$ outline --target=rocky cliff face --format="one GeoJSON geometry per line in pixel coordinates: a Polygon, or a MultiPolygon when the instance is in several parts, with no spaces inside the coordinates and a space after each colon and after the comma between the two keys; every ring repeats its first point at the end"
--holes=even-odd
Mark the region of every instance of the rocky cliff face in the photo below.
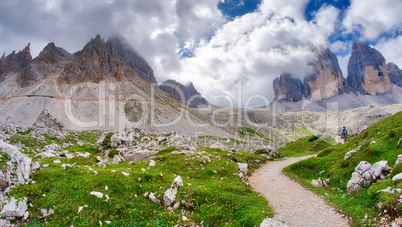
{"type": "Polygon", "coordinates": [[[177,82],[174,80],[167,80],[160,85],[159,88],[168,94],[175,99],[181,102],[191,108],[196,108],[201,105],[208,105],[208,101],[204,98],[201,95],[195,88],[192,82],[191,82],[186,85],[182,85],[181,83],[177,82]]]}
{"type": "Polygon", "coordinates": [[[400,87],[402,87],[402,71],[398,66],[391,62],[387,64],[387,71],[390,78],[391,83],[392,83],[400,87]]]}
{"type": "Polygon", "coordinates": [[[146,61],[145,61],[123,37],[112,37],[107,42],[99,35],[94,39],[93,39],[80,51],[74,54],[74,58],[72,62],[66,66],[64,71],[58,79],[59,83],[75,84],[83,82],[98,82],[102,80],[119,81],[123,79],[134,82],[137,76],[151,83],[156,83],[156,80],[153,74],[153,71],[146,61]]]}
{"type": "Polygon", "coordinates": [[[275,100],[279,102],[285,101],[288,102],[297,102],[302,100],[303,98],[303,85],[300,79],[293,78],[291,74],[285,73],[286,74],[282,74],[279,78],[277,78],[273,81],[273,85],[275,96],[275,100]]]}
{"type": "Polygon", "coordinates": [[[17,53],[14,52],[6,57],[4,53],[0,60],[0,78],[4,77],[12,73],[17,73],[16,83],[21,87],[27,87],[40,82],[46,77],[51,75],[58,76],[57,80],[58,84],[78,84],[84,82],[98,82],[103,80],[116,81],[126,80],[133,82],[140,78],[150,83],[156,83],[153,71],[146,61],[134,49],[123,37],[116,36],[112,37],[106,42],[99,35],[93,39],[80,51],[73,55],[61,48],[56,47],[54,43],[49,43],[35,59],[31,57],[29,44],[21,51],[17,53]]]}
{"type": "Polygon", "coordinates": [[[362,94],[379,94],[387,92],[391,90],[392,86],[388,75],[387,68],[384,57],[376,49],[372,48],[367,44],[359,41],[357,41],[352,46],[353,50],[348,64],[348,75],[347,80],[350,86],[354,89],[362,94]]]}
{"type": "Polygon", "coordinates": [[[14,72],[19,72],[26,68],[28,64],[32,62],[32,57],[30,53],[30,44],[29,44],[21,51],[19,51],[16,55],[15,51],[10,54],[6,57],[4,53],[0,60],[0,78],[3,77],[9,73],[14,72]]]}
{"type": "Polygon", "coordinates": [[[327,48],[320,48],[317,52],[317,61],[312,64],[313,68],[313,73],[310,75],[304,78],[304,96],[311,100],[319,100],[332,97],[341,94],[345,91],[345,81],[337,59],[336,55],[327,48]]]}
{"type": "Polygon", "coordinates": [[[296,102],[303,99],[303,97],[312,101],[316,101],[333,97],[340,94],[352,92],[358,92],[364,95],[368,94],[373,95],[386,93],[392,89],[392,83],[402,87],[402,72],[395,64],[391,63],[387,65],[385,60],[381,53],[376,50],[365,43],[357,41],[353,45],[353,50],[348,65],[348,78],[345,80],[340,69],[336,55],[327,48],[320,48],[316,50],[317,54],[317,60],[310,65],[314,68],[312,74],[304,78],[302,86],[296,79],[292,79],[289,75],[282,75],[274,80],[274,87],[275,99],[279,101],[296,102]],[[300,96],[300,86],[304,90],[300,96]]]}
{"type": "Polygon", "coordinates": [[[18,76],[16,80],[19,86],[23,87],[27,87],[32,85],[41,81],[46,77],[50,75],[58,74],[63,70],[65,65],[73,60],[73,55],[68,52],[62,48],[56,47],[54,43],[49,43],[31,63],[26,66],[18,76]]]}

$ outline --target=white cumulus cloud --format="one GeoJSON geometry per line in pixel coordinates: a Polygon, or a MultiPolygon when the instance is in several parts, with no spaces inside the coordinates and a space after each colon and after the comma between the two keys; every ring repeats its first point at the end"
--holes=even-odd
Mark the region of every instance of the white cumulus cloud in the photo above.
{"type": "Polygon", "coordinates": [[[343,26],[346,28],[347,32],[359,32],[364,40],[373,40],[377,39],[380,34],[393,30],[402,28],[402,16],[401,18],[402,1],[398,0],[351,0],[351,4],[347,11],[346,15],[343,21],[343,26]]]}

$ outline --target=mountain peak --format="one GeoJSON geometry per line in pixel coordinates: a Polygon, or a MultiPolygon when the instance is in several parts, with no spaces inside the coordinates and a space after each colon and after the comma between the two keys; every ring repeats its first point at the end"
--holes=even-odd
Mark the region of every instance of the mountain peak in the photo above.
{"type": "Polygon", "coordinates": [[[387,65],[387,71],[389,75],[390,79],[391,82],[396,85],[400,87],[402,87],[402,70],[395,64],[391,62],[390,61],[387,65]]]}
{"type": "Polygon", "coordinates": [[[345,91],[345,84],[344,79],[336,55],[328,48],[320,47],[316,52],[317,58],[315,62],[311,64],[314,70],[310,75],[304,78],[304,96],[312,100],[318,100],[332,97],[341,94],[345,91]]]}
{"type": "Polygon", "coordinates": [[[97,82],[104,80],[121,80],[124,78],[130,81],[136,80],[136,76],[141,78],[151,83],[156,83],[156,80],[153,74],[153,71],[149,65],[142,56],[139,55],[124,37],[115,35],[110,38],[106,41],[99,35],[94,38],[92,38],[90,42],[86,44],[82,50],[77,52],[74,54],[75,58],[74,62],[67,66],[67,71],[63,76],[59,78],[64,83],[97,82]]]}
{"type": "Polygon", "coordinates": [[[105,41],[101,36],[100,34],[97,34],[95,38],[91,38],[90,44],[91,43],[93,42],[94,43],[102,43],[100,42],[104,43],[105,41]]]}
{"type": "Polygon", "coordinates": [[[362,94],[379,94],[387,92],[392,88],[390,80],[387,72],[387,68],[386,64],[385,59],[380,52],[375,49],[371,47],[366,43],[359,41],[353,43],[352,53],[348,65],[348,75],[347,80],[351,87],[362,94]]]}
{"type": "Polygon", "coordinates": [[[275,96],[275,100],[279,102],[285,101],[286,102],[297,102],[302,100],[303,98],[303,85],[300,79],[296,78],[295,78],[289,73],[283,73],[273,81],[273,87],[275,96]]]}
{"type": "Polygon", "coordinates": [[[40,52],[38,56],[34,61],[38,62],[41,61],[41,62],[53,64],[58,62],[70,60],[72,59],[72,54],[61,48],[56,46],[53,42],[51,42],[40,52]]]}
{"type": "Polygon", "coordinates": [[[111,55],[115,59],[117,59],[130,68],[135,69],[139,76],[145,80],[152,83],[156,83],[156,78],[154,77],[153,70],[147,62],[122,35],[116,34],[108,39],[105,45],[111,55]]]}
{"type": "Polygon", "coordinates": [[[175,99],[191,108],[196,108],[201,105],[208,105],[208,101],[204,98],[202,96],[195,88],[192,82],[188,82],[184,85],[174,80],[169,79],[161,84],[159,88],[168,94],[175,99]]]}
{"type": "Polygon", "coordinates": [[[28,44],[24,49],[20,51],[16,54],[15,51],[14,51],[6,57],[4,53],[2,57],[0,60],[0,77],[4,77],[7,73],[12,72],[18,72],[22,70],[32,61],[32,57],[30,53],[30,43],[28,43],[28,44]]]}

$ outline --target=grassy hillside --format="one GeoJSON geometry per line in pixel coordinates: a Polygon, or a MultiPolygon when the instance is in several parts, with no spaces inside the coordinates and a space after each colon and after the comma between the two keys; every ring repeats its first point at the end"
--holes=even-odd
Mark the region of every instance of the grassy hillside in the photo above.
{"type": "MultiPolygon", "coordinates": [[[[30,176],[35,181],[25,185],[19,185],[11,191],[11,195],[18,198],[27,197],[32,206],[27,210],[31,213],[26,221],[14,221],[20,225],[37,226],[94,226],[110,222],[110,226],[174,226],[178,224],[184,226],[189,226],[196,223],[205,226],[259,226],[265,217],[272,217],[273,213],[266,200],[255,192],[245,183],[238,178],[239,168],[236,162],[248,163],[248,174],[264,162],[265,158],[261,156],[242,152],[230,152],[219,149],[201,148],[191,154],[172,154],[173,151],[181,151],[173,147],[161,150],[155,156],[156,166],[148,167],[149,161],[144,161],[132,163],[126,162],[115,165],[111,164],[104,169],[97,166],[96,156],[100,155],[95,144],[101,133],[97,131],[92,132],[70,133],[63,138],[47,135],[41,138],[36,138],[25,135],[13,136],[8,140],[10,144],[20,143],[26,146],[23,151],[34,158],[34,150],[40,150],[47,144],[56,143],[60,145],[67,143],[75,144],[79,141],[85,142],[83,146],[74,145],[64,150],[75,151],[86,151],[92,154],[90,158],[76,157],[70,159],[57,157],[42,159],[33,158],[33,161],[39,161],[50,166],[41,169],[30,176]],[[147,196],[151,193],[155,193],[155,197],[161,201],[164,194],[178,175],[182,177],[184,185],[178,189],[176,201],[184,200],[191,205],[173,209],[153,203],[147,196]],[[54,209],[54,214],[44,218],[39,209],[54,209]],[[93,191],[100,192],[109,197],[97,198],[89,193],[93,191]],[[75,164],[74,168],[63,168],[61,164],[75,164]],[[62,162],[56,164],[52,161],[58,160],[62,162]]],[[[112,159],[106,156],[101,158],[109,159],[111,163],[112,159]]]]}
{"type": "Polygon", "coordinates": [[[297,140],[297,141],[290,143],[287,144],[279,149],[277,150],[280,152],[286,157],[295,157],[302,156],[319,152],[328,147],[337,143],[335,141],[333,138],[324,138],[321,136],[309,136],[297,140]]]}
{"type": "MultiPolygon", "coordinates": [[[[399,193],[392,194],[385,192],[376,192],[389,186],[392,188],[402,188],[402,182],[393,183],[391,177],[402,171],[401,165],[394,169],[391,174],[384,179],[370,185],[357,192],[349,194],[346,189],[347,184],[356,166],[362,161],[367,161],[372,165],[377,162],[383,160],[388,161],[388,165],[393,168],[398,155],[402,153],[402,147],[398,143],[402,137],[402,111],[392,116],[385,118],[369,127],[367,130],[355,136],[351,136],[347,144],[339,144],[325,148],[317,157],[308,159],[287,167],[284,172],[318,193],[322,195],[336,207],[341,210],[351,218],[354,226],[369,225],[379,224],[381,219],[386,220],[391,220],[399,217],[402,213],[402,205],[399,201],[399,193]],[[314,186],[310,183],[312,179],[330,179],[330,184],[325,188],[314,186]],[[344,157],[347,152],[358,147],[360,145],[362,149],[344,161],[344,157]]],[[[293,147],[301,147],[300,140],[293,143],[293,147]]]]}

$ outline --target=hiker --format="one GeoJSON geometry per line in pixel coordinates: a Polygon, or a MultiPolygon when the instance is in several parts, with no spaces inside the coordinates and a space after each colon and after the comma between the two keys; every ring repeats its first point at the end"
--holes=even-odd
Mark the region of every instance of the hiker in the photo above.
{"type": "Polygon", "coordinates": [[[342,137],[344,139],[344,143],[347,143],[347,139],[348,133],[344,125],[343,128],[341,135],[341,139],[342,137]]]}

